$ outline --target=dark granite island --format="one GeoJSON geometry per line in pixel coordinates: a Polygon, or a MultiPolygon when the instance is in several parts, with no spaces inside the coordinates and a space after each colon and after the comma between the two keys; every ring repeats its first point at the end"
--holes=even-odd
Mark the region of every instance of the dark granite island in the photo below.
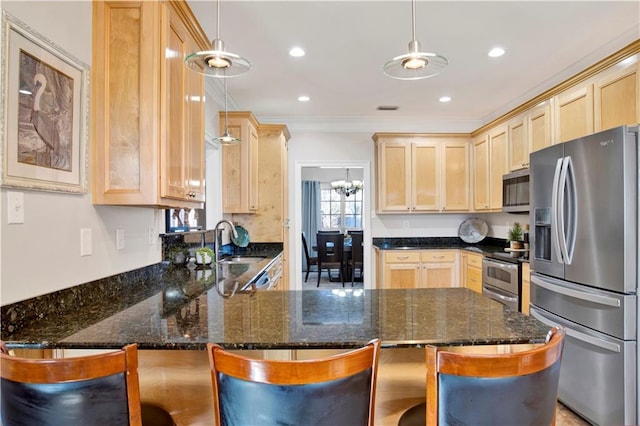
{"type": "MultiPolygon", "coordinates": [[[[26,327],[14,333],[3,333],[2,337],[11,347],[34,348],[118,348],[128,343],[137,342],[140,349],[170,349],[203,350],[208,342],[215,342],[228,349],[270,349],[351,348],[361,346],[374,337],[381,338],[383,347],[421,347],[427,344],[442,345],[471,345],[537,343],[543,342],[549,327],[530,317],[506,309],[502,305],[465,288],[445,289],[322,290],[288,291],[267,290],[230,294],[210,286],[200,286],[192,282],[187,290],[168,284],[144,298],[102,318],[72,314],[51,319],[51,326],[26,327]]],[[[167,283],[174,282],[165,277],[167,283]]]]}

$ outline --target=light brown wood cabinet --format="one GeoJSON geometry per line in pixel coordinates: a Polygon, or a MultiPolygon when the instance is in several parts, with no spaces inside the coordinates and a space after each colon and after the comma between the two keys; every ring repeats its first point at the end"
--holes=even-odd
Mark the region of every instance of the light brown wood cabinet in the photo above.
{"type": "Polygon", "coordinates": [[[458,272],[457,250],[385,250],[381,257],[382,264],[379,270],[383,272],[381,288],[422,288],[459,287],[458,272]]]}
{"type": "Polygon", "coordinates": [[[461,252],[461,273],[463,286],[472,290],[482,295],[482,264],[483,254],[475,253],[463,250],[461,252]]]}
{"type": "Polygon", "coordinates": [[[422,213],[448,211],[469,211],[469,175],[470,171],[469,150],[469,138],[465,135],[422,135],[392,134],[376,133],[372,136],[376,144],[376,164],[377,188],[376,209],[378,213],[422,213]]]}
{"type": "MultiPolygon", "coordinates": [[[[282,260],[284,264],[282,278],[278,288],[288,288],[289,234],[288,193],[287,148],[290,135],[287,126],[278,124],[261,124],[257,123],[255,145],[258,149],[254,155],[260,159],[260,163],[251,171],[257,177],[257,187],[254,192],[256,197],[259,201],[251,213],[232,213],[232,221],[243,226],[248,232],[252,242],[283,242],[283,256],[282,260]]],[[[226,184],[223,191],[232,191],[226,184]]],[[[237,179],[234,184],[239,184],[237,179]]]]}
{"type": "Polygon", "coordinates": [[[220,111],[220,133],[225,132],[225,125],[231,135],[241,140],[239,144],[222,146],[222,183],[223,213],[253,213],[258,210],[259,198],[259,190],[258,186],[259,178],[258,166],[259,162],[258,123],[251,112],[228,112],[228,122],[225,121],[225,113],[220,111]]]}
{"type": "Polygon", "coordinates": [[[522,262],[522,278],[521,301],[521,312],[529,316],[530,310],[530,265],[526,262],[522,262]]]}
{"type": "Polygon", "coordinates": [[[201,208],[204,201],[204,79],[200,74],[187,71],[182,59],[188,52],[209,47],[207,37],[184,2],[155,0],[142,2],[114,1],[93,1],[92,122],[93,156],[93,203],[98,204],[201,208]]]}
{"type": "Polygon", "coordinates": [[[590,83],[580,87],[570,89],[554,97],[555,113],[555,143],[559,143],[563,142],[587,135],[592,134],[594,129],[593,120],[593,84],[590,83]]]}
{"type": "Polygon", "coordinates": [[[621,125],[640,123],[640,74],[638,67],[637,54],[636,59],[625,66],[621,64],[603,72],[599,75],[594,85],[595,127],[595,131],[605,130],[621,125]]]}
{"type": "Polygon", "coordinates": [[[527,112],[526,116],[528,139],[528,143],[530,152],[534,152],[549,146],[552,144],[552,137],[551,133],[552,125],[552,121],[551,110],[549,101],[546,101],[527,112]]]}
{"type": "Polygon", "coordinates": [[[501,126],[488,133],[479,135],[474,139],[473,146],[474,162],[473,175],[474,199],[473,203],[475,211],[486,211],[490,210],[501,211],[502,207],[502,176],[508,171],[508,160],[507,131],[506,126],[501,126]]]}
{"type": "Polygon", "coordinates": [[[513,171],[525,168],[529,166],[529,141],[527,129],[528,124],[523,114],[521,116],[511,121],[508,126],[508,143],[509,147],[508,152],[509,166],[509,170],[513,171]]]}

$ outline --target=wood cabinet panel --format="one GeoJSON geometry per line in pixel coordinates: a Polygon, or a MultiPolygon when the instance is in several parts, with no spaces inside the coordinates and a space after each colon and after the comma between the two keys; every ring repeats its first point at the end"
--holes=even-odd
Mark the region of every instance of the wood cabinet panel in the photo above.
{"type": "Polygon", "coordinates": [[[449,211],[469,211],[469,178],[470,174],[469,141],[465,136],[459,136],[384,134],[374,134],[373,138],[376,143],[377,198],[376,211],[380,213],[415,213],[449,211]]]}
{"type": "Polygon", "coordinates": [[[527,122],[523,116],[509,123],[508,129],[509,155],[509,170],[513,171],[525,168],[529,166],[529,148],[527,128],[527,122]]]}
{"type": "Polygon", "coordinates": [[[530,310],[530,267],[529,263],[522,263],[522,279],[521,302],[521,312],[529,316],[530,310]]]}
{"type": "Polygon", "coordinates": [[[187,50],[207,47],[209,41],[186,5],[181,2],[163,2],[159,1],[137,2],[111,0],[93,2],[92,116],[93,164],[93,203],[98,204],[201,208],[204,200],[204,142],[202,124],[204,86],[201,78],[187,73],[181,59],[187,50]]]}
{"type": "Polygon", "coordinates": [[[489,189],[490,193],[490,210],[502,210],[502,179],[504,174],[508,171],[507,158],[508,146],[507,131],[503,125],[489,134],[489,150],[490,156],[489,167],[490,185],[489,189]]]}
{"type": "Polygon", "coordinates": [[[594,130],[593,119],[593,85],[589,84],[585,86],[575,89],[559,95],[555,97],[556,138],[555,143],[563,142],[587,135],[592,134],[594,130]]]}
{"type": "Polygon", "coordinates": [[[442,210],[451,211],[468,211],[470,206],[469,179],[470,174],[469,167],[470,163],[469,158],[469,142],[445,142],[442,146],[443,165],[444,169],[442,173],[442,192],[443,196],[442,205],[442,210]]]}
{"type": "Polygon", "coordinates": [[[386,141],[378,145],[377,153],[378,155],[376,163],[378,167],[377,179],[378,191],[377,206],[380,211],[394,212],[409,212],[411,208],[411,145],[402,142],[386,141]]]}
{"type": "Polygon", "coordinates": [[[610,129],[620,125],[640,123],[640,74],[638,71],[638,63],[634,62],[633,64],[621,69],[616,68],[611,71],[604,72],[595,84],[594,94],[595,116],[595,131],[610,129]]]}
{"type": "Polygon", "coordinates": [[[527,114],[529,141],[529,147],[531,152],[534,152],[544,148],[550,146],[552,142],[551,131],[551,113],[549,103],[545,102],[544,104],[533,109],[527,114]]]}
{"type": "Polygon", "coordinates": [[[474,210],[478,211],[489,210],[490,206],[490,182],[489,145],[488,134],[475,139],[473,146],[474,167],[473,172],[474,177],[473,181],[474,195],[474,210]]]}
{"type": "MultiPolygon", "coordinates": [[[[258,196],[258,163],[259,159],[258,146],[258,135],[257,131],[258,123],[254,116],[249,112],[228,112],[227,129],[232,136],[241,140],[239,144],[222,146],[222,185],[223,213],[254,213],[258,208],[259,201],[258,196]]],[[[220,111],[220,132],[223,133],[225,129],[225,113],[220,111]]]]}
{"type": "Polygon", "coordinates": [[[381,264],[380,268],[383,272],[382,288],[425,288],[448,287],[458,287],[460,283],[458,277],[458,250],[386,250],[380,258],[381,264]]]}
{"type": "Polygon", "coordinates": [[[439,209],[439,189],[440,183],[438,147],[435,143],[423,142],[411,144],[412,153],[411,157],[412,183],[412,209],[416,211],[435,211],[439,209]]]}

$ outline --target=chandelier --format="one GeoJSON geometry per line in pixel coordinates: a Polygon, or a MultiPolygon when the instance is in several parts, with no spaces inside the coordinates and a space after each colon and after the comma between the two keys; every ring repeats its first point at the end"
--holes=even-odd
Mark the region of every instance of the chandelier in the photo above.
{"type": "Polygon", "coordinates": [[[363,182],[359,180],[349,180],[349,169],[346,169],[346,176],[345,180],[340,180],[331,182],[331,187],[338,193],[347,197],[351,195],[356,193],[362,189],[363,182]]]}

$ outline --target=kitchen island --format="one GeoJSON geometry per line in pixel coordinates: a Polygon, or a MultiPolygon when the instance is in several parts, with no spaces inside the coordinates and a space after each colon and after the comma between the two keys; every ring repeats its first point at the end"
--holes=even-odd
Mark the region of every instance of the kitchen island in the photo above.
{"type": "MultiPolygon", "coordinates": [[[[208,342],[215,342],[229,349],[344,349],[362,346],[372,338],[381,338],[383,347],[422,347],[426,344],[456,346],[537,343],[543,342],[549,327],[533,318],[506,309],[500,304],[465,288],[437,289],[395,289],[367,290],[357,289],[288,291],[268,290],[233,291],[214,284],[216,280],[199,280],[184,272],[184,268],[165,267],[158,270],[153,282],[141,287],[135,297],[122,292],[111,299],[79,306],[66,306],[60,314],[11,329],[3,323],[2,338],[12,348],[118,348],[135,341],[141,349],[164,349],[203,350],[208,342]]],[[[4,310],[3,322],[9,313],[4,310]]]]}

